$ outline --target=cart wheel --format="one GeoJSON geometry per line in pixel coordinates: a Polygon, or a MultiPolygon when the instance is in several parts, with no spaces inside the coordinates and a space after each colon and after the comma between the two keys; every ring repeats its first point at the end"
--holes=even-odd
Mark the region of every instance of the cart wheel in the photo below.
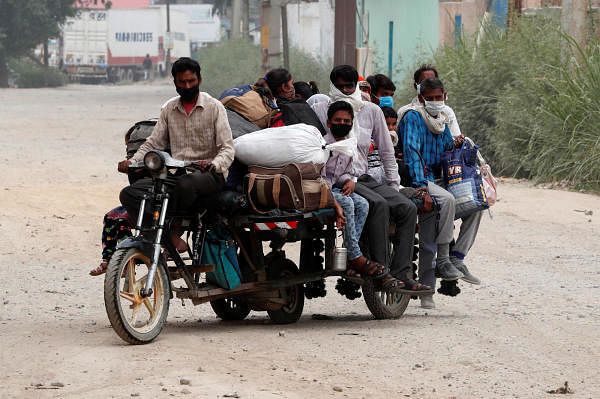
{"type": "Polygon", "coordinates": [[[406,295],[392,292],[377,291],[371,281],[366,281],[362,287],[363,297],[368,308],[376,319],[386,319],[399,318],[403,314],[407,307],[410,300],[410,295],[406,295]]]}
{"type": "Polygon", "coordinates": [[[236,299],[230,298],[225,299],[220,299],[209,302],[217,317],[225,321],[243,320],[250,313],[250,309],[247,304],[236,299]]]}
{"type": "MultiPolygon", "coordinates": [[[[304,304],[304,290],[303,283],[291,286],[280,289],[280,297],[287,301],[281,309],[277,310],[267,310],[270,319],[277,324],[288,324],[296,322],[300,317],[302,313],[304,304]]],[[[297,266],[289,259],[277,260],[269,265],[268,274],[268,279],[279,279],[287,277],[293,277],[299,273],[297,266]]]]}

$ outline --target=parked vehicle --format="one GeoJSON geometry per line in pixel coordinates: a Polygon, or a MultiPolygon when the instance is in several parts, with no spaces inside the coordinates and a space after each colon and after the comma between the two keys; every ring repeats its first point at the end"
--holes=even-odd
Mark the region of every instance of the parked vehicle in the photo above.
{"type": "Polygon", "coordinates": [[[171,63],[180,57],[190,56],[187,16],[183,11],[170,10],[170,32],[167,32],[166,12],[164,7],[149,7],[137,9],[78,10],[75,16],[66,20],[62,32],[62,54],[63,68],[72,80],[118,81],[123,80],[134,81],[144,76],[142,64],[146,54],[150,55],[154,71],[163,74],[167,71],[166,58],[167,49],[171,47],[171,63]]]}
{"type": "Polygon", "coordinates": [[[136,235],[120,243],[108,266],[104,284],[105,307],[113,329],[124,340],[133,344],[147,343],[156,338],[163,328],[168,312],[170,299],[174,297],[191,300],[195,305],[209,302],[219,318],[226,320],[242,320],[252,311],[266,311],[273,323],[283,324],[296,322],[302,314],[305,296],[311,298],[325,295],[324,279],[330,276],[344,277],[337,286],[345,286],[345,295],[351,299],[359,297],[358,290],[362,285],[362,294],[369,309],[376,318],[395,318],[403,315],[411,296],[396,291],[384,292],[376,288],[373,280],[347,277],[334,259],[336,234],[334,209],[326,209],[302,213],[282,213],[278,216],[256,215],[243,209],[245,195],[229,191],[222,192],[215,201],[218,209],[212,212],[200,209],[188,214],[167,216],[166,211],[170,197],[166,186],[171,172],[184,173],[195,164],[172,159],[167,152],[152,150],[145,155],[143,164],[130,165],[130,169],[145,168],[152,174],[153,186],[142,201],[135,229],[136,235]],[[232,238],[230,245],[236,248],[240,272],[238,284],[232,289],[220,288],[206,274],[215,271],[215,264],[202,263],[208,235],[220,229],[226,231],[232,238]],[[187,237],[188,247],[187,256],[181,257],[169,238],[174,225],[181,226],[187,237]],[[299,267],[287,257],[284,248],[285,244],[301,240],[302,244],[299,267]],[[264,241],[270,241],[271,252],[265,255],[262,246],[264,241]]]}

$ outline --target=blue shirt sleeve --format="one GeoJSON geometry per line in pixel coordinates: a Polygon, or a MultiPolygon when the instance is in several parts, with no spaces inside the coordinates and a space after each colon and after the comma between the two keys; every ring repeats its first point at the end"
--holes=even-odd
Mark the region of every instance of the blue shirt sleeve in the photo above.
{"type": "Polygon", "coordinates": [[[404,162],[408,169],[412,179],[412,185],[416,187],[427,186],[427,179],[425,178],[423,164],[418,152],[421,148],[420,125],[420,115],[415,111],[408,111],[400,122],[400,129],[403,145],[403,156],[404,162]]]}
{"type": "Polygon", "coordinates": [[[449,129],[448,124],[446,124],[442,139],[443,141],[443,145],[444,151],[449,151],[453,149],[454,147],[454,139],[449,129]]]}

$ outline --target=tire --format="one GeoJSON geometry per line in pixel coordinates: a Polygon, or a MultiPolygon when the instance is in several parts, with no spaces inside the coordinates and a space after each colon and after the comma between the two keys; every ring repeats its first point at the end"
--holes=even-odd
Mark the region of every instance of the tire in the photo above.
{"type": "Polygon", "coordinates": [[[362,287],[363,296],[366,304],[369,310],[376,319],[392,319],[401,317],[405,311],[410,300],[410,295],[377,291],[371,281],[367,281],[362,287]]]}
{"type": "Polygon", "coordinates": [[[209,302],[217,317],[225,321],[237,321],[242,320],[246,318],[250,312],[250,308],[247,304],[236,299],[229,298],[225,299],[220,299],[209,302]]]}
{"type": "MultiPolygon", "coordinates": [[[[302,284],[291,286],[280,289],[280,295],[282,298],[287,297],[288,301],[281,309],[275,310],[267,310],[269,318],[276,324],[288,324],[295,323],[300,317],[303,311],[304,301],[304,288],[302,284]]],[[[299,271],[296,265],[289,259],[278,259],[269,265],[268,274],[269,279],[278,279],[297,275],[299,271]]]]}
{"type": "Polygon", "coordinates": [[[143,344],[151,342],[159,335],[165,323],[169,308],[170,288],[165,266],[163,260],[158,264],[153,286],[153,294],[147,298],[139,297],[139,291],[143,286],[151,261],[147,256],[137,249],[133,248],[125,248],[116,250],[108,266],[104,284],[104,294],[105,306],[108,317],[115,332],[125,341],[132,344],[143,344]],[[139,324],[140,312],[142,318],[148,320],[139,324]],[[145,271],[146,275],[140,278],[136,278],[145,271]],[[132,278],[135,285],[128,284],[132,278]]]}

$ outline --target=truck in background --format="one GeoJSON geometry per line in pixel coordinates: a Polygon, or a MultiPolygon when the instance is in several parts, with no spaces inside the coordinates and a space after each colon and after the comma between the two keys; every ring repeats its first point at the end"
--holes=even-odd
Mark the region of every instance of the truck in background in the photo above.
{"type": "Polygon", "coordinates": [[[143,76],[142,64],[147,54],[151,57],[154,72],[164,75],[167,69],[166,64],[167,49],[170,48],[171,63],[180,57],[190,56],[187,15],[180,11],[170,10],[170,32],[167,32],[167,19],[165,7],[150,7],[135,9],[79,10],[74,17],[67,19],[62,31],[62,67],[73,81],[110,81],[115,82],[124,80],[133,81],[143,76]]]}

